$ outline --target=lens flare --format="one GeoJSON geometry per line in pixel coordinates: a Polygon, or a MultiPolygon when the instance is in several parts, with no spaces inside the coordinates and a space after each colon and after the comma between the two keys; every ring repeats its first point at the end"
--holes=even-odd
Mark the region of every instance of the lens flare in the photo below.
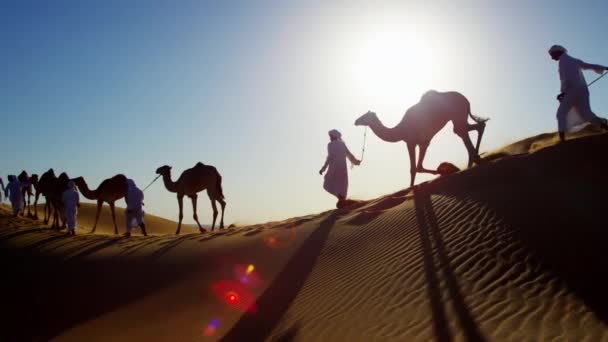
{"type": "Polygon", "coordinates": [[[234,269],[234,277],[243,284],[250,288],[256,288],[260,286],[262,282],[256,271],[254,271],[254,267],[251,263],[247,266],[243,265],[236,265],[234,269]]]}
{"type": "Polygon", "coordinates": [[[238,296],[236,293],[232,292],[228,292],[226,295],[226,299],[228,303],[232,304],[236,304],[238,301],[238,296]]]}
{"type": "Polygon", "coordinates": [[[219,324],[219,320],[217,319],[213,319],[209,324],[203,331],[203,335],[207,337],[209,337],[213,335],[217,329],[217,328],[219,324]]]}
{"type": "Polygon", "coordinates": [[[291,247],[294,243],[296,239],[296,225],[289,225],[285,227],[273,228],[273,233],[267,236],[263,239],[265,245],[272,249],[287,249],[291,247]]]}
{"type": "Polygon", "coordinates": [[[256,312],[255,302],[255,298],[253,294],[251,294],[245,286],[239,282],[228,280],[220,280],[211,285],[212,290],[218,299],[225,305],[230,308],[243,312],[248,312],[252,313],[256,312]]]}

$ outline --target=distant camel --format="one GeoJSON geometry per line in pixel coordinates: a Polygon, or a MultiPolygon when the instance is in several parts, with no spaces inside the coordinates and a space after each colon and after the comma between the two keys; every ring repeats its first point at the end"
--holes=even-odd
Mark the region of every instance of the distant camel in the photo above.
{"type": "MultiPolygon", "coordinates": [[[[34,201],[35,211],[37,209],[37,203],[40,195],[43,195],[45,198],[45,203],[43,223],[47,224],[51,217],[52,207],[52,200],[51,195],[57,178],[52,168],[51,168],[41,175],[38,181],[35,186],[36,189],[35,202],[34,201]]],[[[35,216],[37,219],[37,211],[36,212],[35,212],[35,216]]]]}
{"type": "Polygon", "coordinates": [[[193,209],[193,219],[197,222],[200,232],[205,232],[198,219],[197,210],[197,193],[206,189],[212,205],[213,213],[213,222],[211,230],[213,231],[218,213],[216,201],[220,203],[222,210],[220,225],[220,229],[224,228],[224,210],[226,205],[221,184],[222,177],[215,167],[198,162],[194,167],[184,171],[176,182],[171,181],[171,166],[161,166],[156,171],[157,174],[162,175],[165,187],[168,191],[177,193],[177,197],[179,208],[179,220],[176,234],[180,233],[181,226],[183,215],[183,197],[185,195],[191,198],[193,209]]]}
{"type": "Polygon", "coordinates": [[[109,204],[115,229],[115,234],[118,234],[118,229],[115,216],[115,206],[114,202],[126,196],[127,192],[127,180],[126,175],[118,174],[101,182],[101,183],[96,190],[90,190],[83,177],[80,177],[73,179],[84,197],[90,200],[97,200],[97,209],[94,226],[91,231],[92,234],[96,231],[96,227],[100,215],[103,202],[107,202],[109,204]]]}
{"type": "Polygon", "coordinates": [[[457,92],[446,92],[428,91],[422,97],[420,102],[408,109],[399,124],[392,128],[385,127],[374,112],[369,111],[354,122],[356,126],[369,126],[376,135],[381,139],[388,142],[395,142],[404,141],[407,145],[410,161],[410,171],[411,179],[410,186],[414,185],[416,172],[437,174],[437,171],[425,169],[423,163],[426,151],[432,139],[448,122],[452,120],[454,133],[462,139],[467,149],[469,158],[468,167],[472,166],[473,162],[480,163],[480,158],[478,152],[487,119],[477,117],[471,114],[469,101],[461,94],[457,92]],[[470,139],[468,132],[473,130],[478,130],[477,145],[474,147],[470,139]],[[416,165],[416,146],[419,146],[420,154],[416,165]],[[471,125],[466,121],[469,115],[476,123],[471,125]]]}
{"type": "Polygon", "coordinates": [[[51,201],[54,210],[52,227],[56,229],[62,229],[67,225],[63,216],[63,193],[67,190],[68,186],[67,185],[70,179],[64,171],[55,181],[52,187],[50,194],[51,201]]]}
{"type": "MultiPolygon", "coordinates": [[[[20,182],[30,184],[26,187],[22,188],[23,208],[23,214],[25,217],[25,208],[27,208],[27,216],[32,217],[30,208],[31,202],[31,197],[33,194],[32,190],[33,184],[33,180],[24,169],[17,177],[20,182]]],[[[37,175],[31,175],[35,177],[34,181],[37,181],[37,175]]]]}

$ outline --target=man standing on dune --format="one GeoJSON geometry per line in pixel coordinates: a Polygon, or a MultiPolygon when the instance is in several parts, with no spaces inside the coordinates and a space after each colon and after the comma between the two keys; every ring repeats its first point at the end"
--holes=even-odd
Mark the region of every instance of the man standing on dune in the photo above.
{"type": "Polygon", "coordinates": [[[125,216],[126,220],[126,229],[127,231],[125,235],[127,237],[131,236],[131,231],[134,226],[138,225],[141,227],[143,235],[147,237],[147,234],[144,222],[143,203],[144,196],[143,192],[138,188],[132,179],[127,179],[127,195],[125,199],[127,204],[126,212],[125,216]]]}
{"type": "Polygon", "coordinates": [[[63,213],[64,219],[67,224],[68,229],[67,234],[71,236],[75,235],[75,228],[77,219],[78,209],[77,209],[80,205],[79,198],[79,194],[73,181],[69,181],[67,185],[68,189],[64,191],[62,195],[63,206],[63,213]]]}
{"type": "Polygon", "coordinates": [[[360,165],[361,161],[355,158],[353,154],[349,150],[341,138],[341,133],[334,129],[328,132],[330,141],[327,147],[328,153],[325,163],[319,172],[321,175],[327,170],[324,180],[323,188],[328,192],[337,197],[338,201],[335,207],[341,208],[349,203],[346,199],[348,190],[348,185],[347,158],[354,165],[360,165]]]}
{"type": "Polygon", "coordinates": [[[608,121],[595,115],[590,108],[589,91],[582,70],[593,70],[601,75],[608,67],[600,65],[586,63],[569,55],[564,47],[557,45],[553,45],[548,51],[552,59],[558,61],[561,86],[561,92],[556,98],[561,102],[557,111],[558,129],[561,143],[565,140],[565,132],[576,126],[586,123],[598,124],[607,131],[608,129],[608,121]],[[577,113],[571,113],[571,109],[577,113]]]}
{"type": "Polygon", "coordinates": [[[18,214],[23,214],[24,209],[23,204],[23,189],[28,187],[31,184],[19,181],[15,175],[9,175],[8,178],[9,183],[7,185],[5,194],[10,200],[14,217],[17,217],[18,214]]]}

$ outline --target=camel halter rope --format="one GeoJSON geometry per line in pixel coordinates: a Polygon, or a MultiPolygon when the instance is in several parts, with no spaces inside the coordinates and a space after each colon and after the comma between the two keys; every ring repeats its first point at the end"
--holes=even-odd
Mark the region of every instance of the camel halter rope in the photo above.
{"type": "Polygon", "coordinates": [[[591,85],[599,80],[608,74],[608,72],[604,72],[604,73],[588,84],[587,87],[591,86],[591,85]]]}
{"type": "Polygon", "coordinates": [[[145,187],[142,191],[143,192],[153,184],[161,175],[160,173],[155,179],[154,177],[154,180],[145,187]]]}
{"type": "MultiPolygon", "coordinates": [[[[363,162],[365,152],[366,142],[367,131],[367,127],[366,125],[364,132],[364,136],[362,149],[360,162],[363,162]]],[[[353,169],[355,165],[351,163],[351,169],[353,169]]]]}
{"type": "Polygon", "coordinates": [[[366,143],[367,130],[368,126],[366,126],[364,132],[364,136],[362,150],[361,157],[360,161],[362,162],[364,158],[366,143]]]}

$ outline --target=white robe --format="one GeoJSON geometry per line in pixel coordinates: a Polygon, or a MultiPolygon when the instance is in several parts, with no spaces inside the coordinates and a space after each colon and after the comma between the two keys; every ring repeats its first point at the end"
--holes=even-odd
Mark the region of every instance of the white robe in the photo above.
{"type": "Polygon", "coordinates": [[[606,68],[604,66],[586,63],[565,53],[559,59],[559,72],[561,84],[561,92],[565,94],[557,110],[558,129],[562,132],[575,131],[580,129],[589,123],[601,123],[601,118],[597,117],[591,110],[589,100],[589,91],[582,70],[593,70],[601,74],[606,68]]]}
{"type": "Polygon", "coordinates": [[[72,189],[67,189],[69,190],[64,191],[62,195],[63,205],[63,215],[67,225],[69,231],[73,232],[75,230],[77,217],[79,198],[79,194],[76,190],[72,189]]]}
{"type": "Polygon", "coordinates": [[[328,145],[328,155],[325,164],[322,169],[323,171],[327,168],[327,173],[325,174],[323,187],[328,192],[339,198],[345,199],[347,197],[348,187],[348,178],[346,158],[348,158],[353,164],[357,160],[348,149],[344,142],[341,140],[333,140],[328,145]]]}
{"type": "Polygon", "coordinates": [[[28,184],[17,180],[8,183],[6,187],[7,193],[8,191],[8,196],[12,206],[13,214],[14,215],[18,213],[22,213],[24,209],[23,206],[23,197],[22,190],[30,185],[28,184]]]}
{"type": "Polygon", "coordinates": [[[130,184],[129,183],[128,187],[126,199],[127,205],[126,216],[126,226],[127,232],[131,232],[132,228],[136,226],[141,225],[144,221],[143,205],[144,195],[142,191],[134,185],[130,184]]]}

